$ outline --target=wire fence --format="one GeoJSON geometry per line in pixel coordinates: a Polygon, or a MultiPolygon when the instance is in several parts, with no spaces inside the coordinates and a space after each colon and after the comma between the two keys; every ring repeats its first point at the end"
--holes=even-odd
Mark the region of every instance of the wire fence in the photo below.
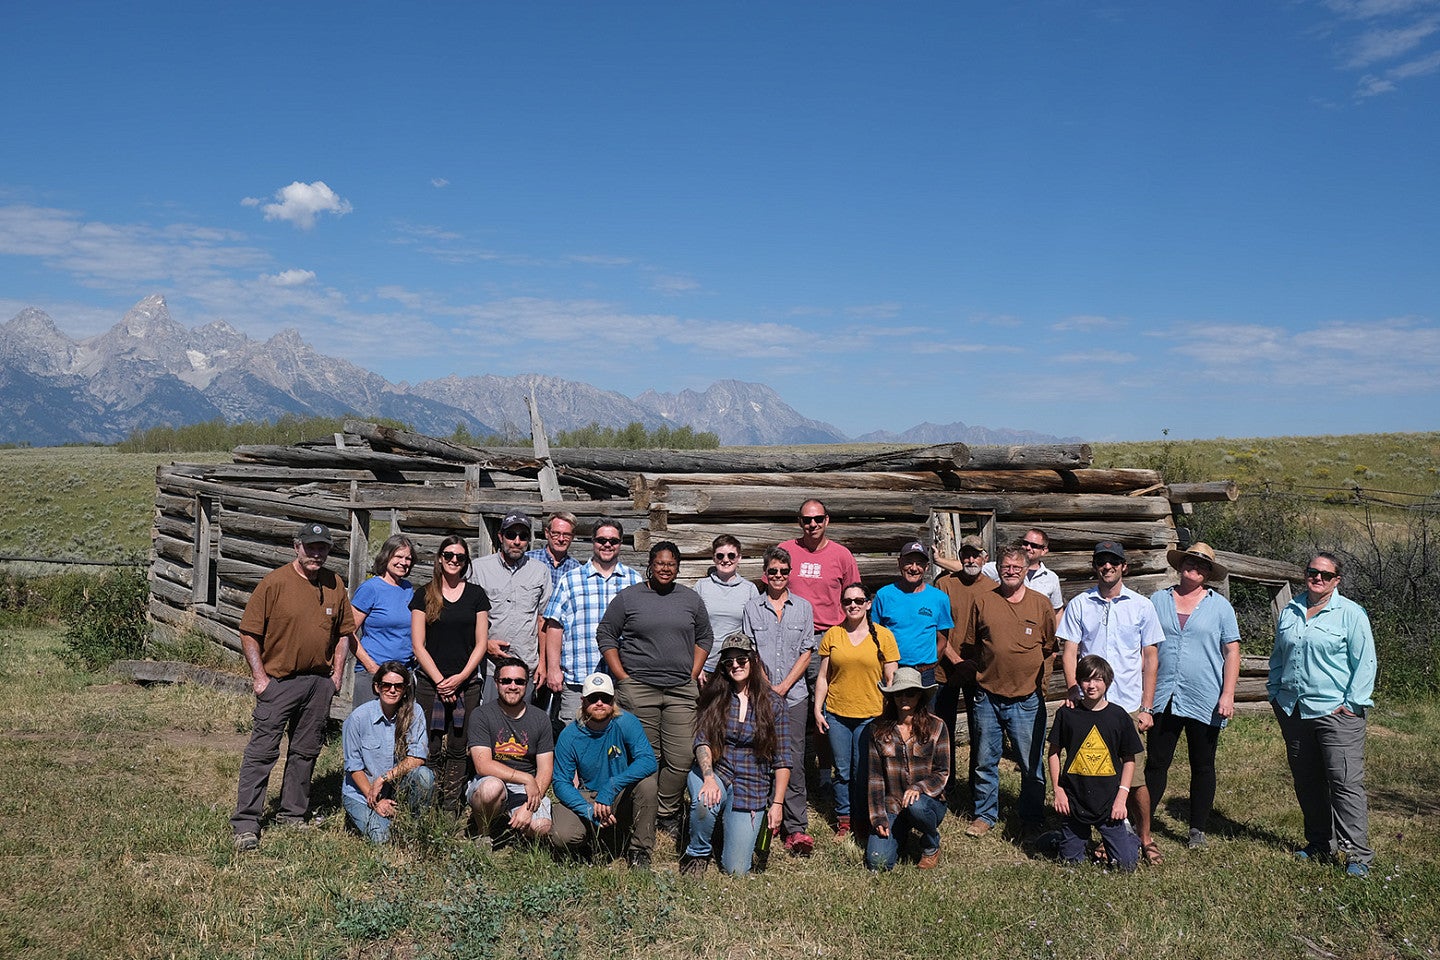
{"type": "Polygon", "coordinates": [[[71,558],[52,558],[22,555],[10,555],[0,554],[0,562],[23,562],[62,565],[69,565],[99,567],[118,567],[141,568],[148,566],[148,561],[141,559],[111,561],[91,560],[71,558]]]}

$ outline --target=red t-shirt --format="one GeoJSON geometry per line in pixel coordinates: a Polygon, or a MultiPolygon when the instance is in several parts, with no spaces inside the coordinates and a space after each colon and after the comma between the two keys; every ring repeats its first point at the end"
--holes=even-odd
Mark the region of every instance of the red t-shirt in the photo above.
{"type": "Polygon", "coordinates": [[[842,622],[844,618],[840,603],[841,594],[846,585],[861,582],[858,566],[851,551],[836,542],[827,540],[819,550],[812,552],[802,545],[798,539],[792,539],[779,545],[791,554],[792,564],[789,587],[792,593],[810,602],[814,611],[814,623],[817,631],[823,631],[842,622]]]}

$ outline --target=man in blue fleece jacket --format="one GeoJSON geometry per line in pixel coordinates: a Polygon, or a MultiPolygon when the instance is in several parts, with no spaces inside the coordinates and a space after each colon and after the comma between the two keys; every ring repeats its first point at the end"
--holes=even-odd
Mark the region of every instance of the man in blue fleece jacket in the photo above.
{"type": "Polygon", "coordinates": [[[613,682],[607,674],[595,673],[586,678],[582,686],[582,704],[576,719],[564,728],[555,744],[554,792],[560,803],[554,810],[550,839],[559,852],[576,855],[589,845],[591,854],[609,858],[621,855],[630,831],[635,792],[645,790],[655,791],[656,756],[638,719],[616,707],[613,682]]]}

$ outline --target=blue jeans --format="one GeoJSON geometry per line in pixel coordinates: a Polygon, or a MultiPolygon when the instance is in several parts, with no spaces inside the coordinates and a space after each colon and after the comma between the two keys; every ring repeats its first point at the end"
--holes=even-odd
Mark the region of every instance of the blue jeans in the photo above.
{"type": "Polygon", "coordinates": [[[919,831],[921,840],[919,854],[925,855],[935,852],[940,846],[939,825],[946,813],[945,803],[922,793],[916,801],[895,815],[887,815],[890,836],[881,837],[872,832],[866,844],[866,864],[869,869],[883,871],[894,867],[912,831],[919,831]]]}
{"type": "Polygon", "coordinates": [[[719,868],[727,874],[742,875],[750,872],[755,845],[760,832],[767,825],[767,810],[739,811],[731,808],[732,793],[723,782],[717,779],[721,792],[721,800],[716,807],[707,807],[699,800],[704,779],[692,768],[687,778],[690,793],[693,798],[689,841],[685,851],[687,857],[705,859],[711,855],[713,834],[718,821],[723,817],[724,825],[724,839],[719,868]]]}
{"type": "Polygon", "coordinates": [[[999,763],[1002,757],[1004,737],[1007,733],[1014,743],[1021,761],[1021,787],[1019,801],[1019,816],[1026,824],[1039,824],[1044,818],[1045,783],[1045,739],[1046,711],[1038,692],[1019,698],[999,697],[980,688],[975,697],[976,724],[979,734],[979,754],[973,784],[975,818],[994,824],[999,818],[999,763]]]}
{"type": "MultiPolygon", "coordinates": [[[[350,820],[362,834],[375,843],[388,842],[393,820],[382,816],[368,806],[364,798],[342,790],[342,803],[350,820]]],[[[397,786],[396,802],[406,802],[413,814],[417,814],[432,803],[435,791],[435,773],[430,767],[422,766],[402,777],[397,786]]]]}
{"type": "MultiPolygon", "coordinates": [[[[839,716],[825,710],[823,714],[828,724],[827,736],[833,753],[835,772],[831,782],[834,794],[834,811],[837,816],[851,816],[852,801],[857,802],[854,792],[865,789],[868,744],[863,735],[874,718],[854,718],[839,716]]],[[[862,809],[858,818],[868,820],[867,814],[862,809]]]]}

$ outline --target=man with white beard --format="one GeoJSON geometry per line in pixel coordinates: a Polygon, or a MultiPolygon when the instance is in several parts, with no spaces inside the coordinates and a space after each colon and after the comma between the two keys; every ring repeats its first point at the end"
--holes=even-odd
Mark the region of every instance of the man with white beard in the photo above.
{"type": "MultiPolygon", "coordinates": [[[[966,722],[969,741],[968,782],[972,782],[978,757],[978,734],[974,719],[974,706],[977,686],[974,675],[962,670],[960,648],[965,638],[965,625],[969,623],[975,594],[993,590],[999,586],[999,581],[981,573],[988,555],[980,536],[970,535],[961,540],[959,561],[935,559],[940,566],[958,568],[937,578],[934,584],[949,596],[953,626],[947,633],[944,655],[940,662],[942,684],[936,695],[934,709],[953,734],[960,700],[963,696],[966,707],[966,722]]],[[[954,765],[956,751],[952,750],[950,778],[947,785],[950,803],[958,803],[954,765]]]]}

